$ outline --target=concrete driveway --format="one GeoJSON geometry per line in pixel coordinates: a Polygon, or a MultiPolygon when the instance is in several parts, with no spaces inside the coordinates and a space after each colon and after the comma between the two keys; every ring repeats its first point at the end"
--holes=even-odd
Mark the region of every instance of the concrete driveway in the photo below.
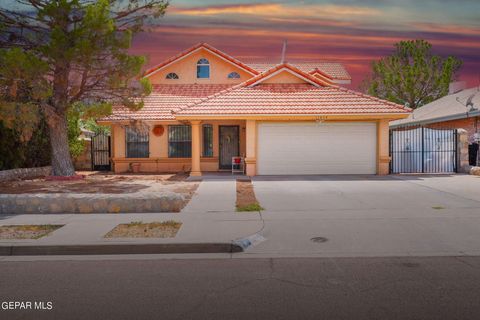
{"type": "Polygon", "coordinates": [[[265,226],[260,232],[267,240],[247,250],[245,256],[253,255],[279,257],[313,256],[332,257],[387,256],[441,256],[480,255],[480,177],[465,175],[444,175],[440,176],[389,176],[385,177],[365,176],[258,177],[254,179],[254,186],[257,198],[265,210],[259,216],[265,226]],[[310,240],[315,237],[323,237],[326,242],[314,242],[310,240]]]}
{"type": "Polygon", "coordinates": [[[255,194],[266,211],[309,211],[361,209],[428,209],[433,207],[452,208],[480,208],[480,177],[467,175],[439,175],[435,176],[310,176],[278,177],[258,177],[254,179],[255,194]]]}

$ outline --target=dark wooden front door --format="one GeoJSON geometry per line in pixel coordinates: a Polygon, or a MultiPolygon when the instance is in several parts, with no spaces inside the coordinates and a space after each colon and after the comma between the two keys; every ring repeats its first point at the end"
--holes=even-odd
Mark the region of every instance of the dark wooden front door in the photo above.
{"type": "Polygon", "coordinates": [[[219,161],[220,169],[230,169],[231,167],[232,157],[239,156],[239,126],[219,126],[219,148],[220,154],[219,161]]]}

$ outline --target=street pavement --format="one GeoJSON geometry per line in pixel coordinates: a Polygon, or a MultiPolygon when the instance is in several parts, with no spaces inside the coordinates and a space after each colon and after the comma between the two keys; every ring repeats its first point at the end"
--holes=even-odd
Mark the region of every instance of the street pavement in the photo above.
{"type": "Polygon", "coordinates": [[[478,300],[480,293],[480,257],[340,258],[232,259],[209,259],[159,260],[154,258],[143,260],[84,260],[78,261],[0,261],[0,301],[52,302],[53,310],[0,310],[0,319],[117,319],[230,319],[353,319],[357,320],[390,319],[437,319],[478,319],[480,312],[478,300]]]}

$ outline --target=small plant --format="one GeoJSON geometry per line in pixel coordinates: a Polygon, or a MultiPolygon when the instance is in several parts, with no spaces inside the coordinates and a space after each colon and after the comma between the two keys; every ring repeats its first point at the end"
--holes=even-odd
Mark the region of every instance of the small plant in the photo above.
{"type": "Polygon", "coordinates": [[[253,203],[248,205],[238,207],[237,205],[236,211],[239,212],[248,212],[261,211],[265,209],[259,205],[258,201],[257,203],[253,203]]]}
{"type": "Polygon", "coordinates": [[[144,223],[141,221],[133,221],[125,225],[128,227],[134,227],[142,225],[144,223]]]}

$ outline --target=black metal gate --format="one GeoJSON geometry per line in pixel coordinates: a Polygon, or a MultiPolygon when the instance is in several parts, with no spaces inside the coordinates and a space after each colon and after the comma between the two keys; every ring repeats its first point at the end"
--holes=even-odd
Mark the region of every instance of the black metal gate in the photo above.
{"type": "Polygon", "coordinates": [[[411,128],[405,127],[390,129],[390,157],[391,155],[390,170],[391,173],[448,173],[457,172],[457,129],[436,129],[425,127],[417,127],[411,128]]]}
{"type": "Polygon", "coordinates": [[[111,158],[111,145],[110,136],[101,133],[96,135],[91,138],[91,148],[92,170],[97,171],[110,171],[111,169],[110,156],[111,158]]]}

